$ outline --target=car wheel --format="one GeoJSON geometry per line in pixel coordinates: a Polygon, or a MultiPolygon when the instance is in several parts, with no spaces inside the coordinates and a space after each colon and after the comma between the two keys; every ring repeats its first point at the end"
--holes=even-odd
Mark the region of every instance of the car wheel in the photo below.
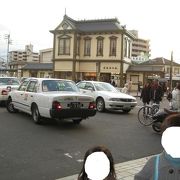
{"type": "Polygon", "coordinates": [[[14,108],[14,106],[12,102],[12,99],[10,97],[7,101],[6,106],[8,112],[12,113],[16,113],[18,110],[14,108]]]}
{"type": "Polygon", "coordinates": [[[124,109],[123,111],[124,113],[128,113],[132,110],[130,109],[124,109]]]}
{"type": "Polygon", "coordinates": [[[37,105],[35,105],[37,104],[33,105],[32,110],[32,115],[33,121],[37,124],[41,124],[42,123],[40,113],[39,115],[39,111],[37,105]]]}
{"type": "Polygon", "coordinates": [[[77,125],[79,125],[81,123],[82,119],[73,119],[73,123],[77,125]]]}
{"type": "Polygon", "coordinates": [[[101,112],[105,111],[105,103],[103,99],[104,98],[98,98],[96,102],[96,107],[99,112],[101,112]]]}

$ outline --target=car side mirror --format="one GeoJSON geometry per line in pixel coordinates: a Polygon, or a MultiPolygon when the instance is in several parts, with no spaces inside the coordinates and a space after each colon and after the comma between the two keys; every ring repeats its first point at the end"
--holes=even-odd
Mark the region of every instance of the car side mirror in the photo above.
{"type": "Polygon", "coordinates": [[[86,88],[92,92],[94,91],[92,87],[90,87],[86,88]]]}

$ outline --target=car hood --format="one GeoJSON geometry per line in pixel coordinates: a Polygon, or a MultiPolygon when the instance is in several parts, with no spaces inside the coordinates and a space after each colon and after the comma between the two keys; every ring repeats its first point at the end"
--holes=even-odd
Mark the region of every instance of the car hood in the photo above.
{"type": "Polygon", "coordinates": [[[100,96],[101,94],[103,97],[103,95],[110,98],[119,98],[128,99],[132,99],[136,100],[136,98],[130,95],[124,93],[118,92],[114,92],[104,91],[100,91],[98,92],[100,96]]]}

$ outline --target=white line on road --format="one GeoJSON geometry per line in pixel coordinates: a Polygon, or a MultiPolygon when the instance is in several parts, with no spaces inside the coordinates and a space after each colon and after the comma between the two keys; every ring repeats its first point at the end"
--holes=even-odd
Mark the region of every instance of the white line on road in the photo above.
{"type": "Polygon", "coordinates": [[[65,153],[64,155],[70,158],[73,158],[69,153],[65,153]]]}

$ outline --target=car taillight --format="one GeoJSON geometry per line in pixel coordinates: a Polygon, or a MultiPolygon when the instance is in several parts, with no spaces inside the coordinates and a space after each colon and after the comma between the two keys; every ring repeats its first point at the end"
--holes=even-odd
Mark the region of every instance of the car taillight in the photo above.
{"type": "Polygon", "coordinates": [[[52,105],[52,108],[59,111],[60,109],[61,111],[62,107],[60,103],[56,101],[54,101],[52,105]]]}
{"type": "Polygon", "coordinates": [[[95,102],[90,102],[89,105],[89,109],[95,109],[96,107],[96,106],[95,102]]]}
{"type": "Polygon", "coordinates": [[[4,95],[8,95],[8,91],[6,90],[2,90],[1,94],[4,95]]]}

